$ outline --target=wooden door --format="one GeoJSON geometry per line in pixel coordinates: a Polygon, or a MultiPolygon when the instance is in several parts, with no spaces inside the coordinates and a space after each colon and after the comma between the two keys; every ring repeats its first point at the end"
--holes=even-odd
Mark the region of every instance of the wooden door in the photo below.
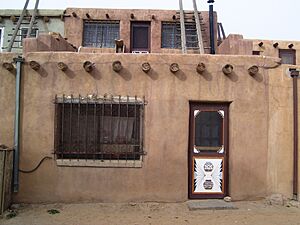
{"type": "Polygon", "coordinates": [[[199,103],[191,102],[190,105],[189,138],[189,147],[188,151],[189,167],[189,198],[193,199],[212,198],[224,198],[228,193],[228,146],[228,110],[229,104],[225,103],[223,104],[199,103]]]}

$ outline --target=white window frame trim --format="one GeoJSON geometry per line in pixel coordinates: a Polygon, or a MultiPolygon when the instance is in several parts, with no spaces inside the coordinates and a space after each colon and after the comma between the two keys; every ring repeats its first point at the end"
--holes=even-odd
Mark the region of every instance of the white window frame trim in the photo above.
{"type": "Polygon", "coordinates": [[[0,27],[1,32],[0,41],[0,52],[4,51],[3,50],[2,51],[4,39],[4,33],[5,27],[0,27]]]}

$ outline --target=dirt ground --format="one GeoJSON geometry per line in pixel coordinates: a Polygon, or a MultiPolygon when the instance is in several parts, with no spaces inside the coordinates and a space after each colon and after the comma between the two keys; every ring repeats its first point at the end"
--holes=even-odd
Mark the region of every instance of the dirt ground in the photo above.
{"type": "Polygon", "coordinates": [[[9,219],[5,218],[0,219],[0,225],[176,225],[174,224],[183,225],[189,224],[200,225],[242,225],[246,224],[257,225],[300,225],[300,207],[290,205],[282,206],[270,205],[263,201],[258,201],[254,202],[235,202],[234,205],[239,209],[229,210],[203,210],[189,211],[186,203],[139,203],[119,204],[95,203],[73,204],[57,204],[35,205],[22,205],[17,209],[17,213],[15,217],[9,219]],[[52,209],[52,214],[47,211],[52,209]]]}

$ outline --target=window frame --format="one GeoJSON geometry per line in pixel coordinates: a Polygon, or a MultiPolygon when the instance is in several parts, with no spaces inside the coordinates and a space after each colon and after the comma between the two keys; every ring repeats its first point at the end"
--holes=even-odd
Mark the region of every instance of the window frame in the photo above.
{"type": "Polygon", "coordinates": [[[176,22],[166,21],[162,21],[161,24],[161,48],[172,49],[181,49],[181,39],[180,32],[177,33],[176,25],[177,26],[178,26],[176,22]],[[172,43],[172,46],[175,46],[173,47],[164,47],[165,44],[163,43],[164,39],[163,41],[164,31],[164,26],[169,26],[167,25],[171,26],[170,25],[174,26],[174,29],[172,29],[176,32],[172,34],[173,36],[174,43],[172,43]]]}
{"type": "MultiPolygon", "coordinates": [[[[293,62],[292,64],[288,64],[289,65],[296,65],[296,50],[294,49],[279,49],[279,53],[277,54],[279,54],[279,58],[283,59],[282,58],[284,54],[291,54],[293,58],[293,62]]],[[[287,63],[281,63],[283,64],[287,64],[287,63]]]]}
{"type": "MultiPolygon", "coordinates": [[[[27,30],[26,32],[26,36],[29,28],[30,27],[21,27],[19,31],[19,38],[20,36],[19,41],[20,41],[19,43],[19,47],[23,47],[23,43],[22,43],[24,38],[25,38],[27,37],[23,37],[22,32],[23,30],[27,30]]],[[[32,33],[35,29],[36,33],[35,36],[30,36],[30,38],[37,38],[39,34],[39,29],[36,27],[32,27],[32,31],[31,31],[32,33]]]]}
{"type": "MultiPolygon", "coordinates": [[[[115,39],[120,39],[120,20],[89,20],[85,19],[87,20],[83,20],[83,24],[82,41],[82,45],[83,47],[98,48],[115,48],[115,42],[114,44],[115,39]],[[104,46],[108,39],[107,38],[104,42],[104,34],[100,44],[100,41],[98,44],[97,39],[98,39],[97,32],[97,28],[96,31],[92,31],[95,33],[92,35],[96,35],[95,39],[97,40],[94,42],[89,42],[87,45],[85,36],[86,34],[85,32],[87,28],[86,27],[87,24],[95,24],[96,26],[96,28],[102,25],[106,25],[106,30],[108,27],[108,25],[118,25],[118,37],[116,37],[112,40],[110,40],[112,45],[108,47],[106,46],[104,46]],[[92,43],[92,45],[90,44],[92,43]]],[[[104,29],[103,27],[102,29],[104,29]]],[[[102,32],[103,34],[103,31],[102,32]]]]}
{"type": "Polygon", "coordinates": [[[253,50],[252,53],[252,55],[256,56],[260,56],[261,55],[261,51],[259,51],[253,50]]]}
{"type": "Polygon", "coordinates": [[[144,113],[145,99],[134,97],[108,96],[90,96],[75,98],[72,96],[63,96],[61,97],[56,96],[54,100],[55,106],[55,116],[54,120],[55,125],[54,136],[54,153],[57,161],[57,165],[64,166],[88,166],[111,167],[140,167],[145,153],[143,144],[144,132],[144,113]],[[110,129],[109,134],[109,142],[105,141],[106,136],[103,134],[110,129]],[[80,121],[82,112],[86,114],[86,121],[80,121]],[[112,108],[118,107],[118,114],[116,115],[112,108]],[[109,116],[110,128],[107,128],[107,121],[105,121],[109,116]],[[107,107],[110,107],[111,114],[107,116],[107,107]],[[117,131],[113,128],[117,120],[118,126],[117,131]],[[70,109],[68,113],[65,111],[66,103],[70,109]],[[130,136],[128,136],[128,131],[130,126],[132,127],[130,136]],[[79,116],[72,119],[72,115],[78,115],[79,116]],[[123,118],[121,112],[121,107],[123,107],[123,118]],[[91,114],[88,113],[91,109],[93,110],[91,114]],[[127,129],[122,131],[122,126],[127,129]],[[124,108],[126,116],[128,117],[124,117],[124,108]],[[91,122],[95,125],[89,126],[91,122]],[[133,117],[133,107],[135,111],[133,117]],[[130,114],[130,106],[131,108],[131,117],[130,114]],[[129,120],[134,119],[131,123],[129,120]],[[122,139],[123,135],[126,140],[122,139]],[[77,110],[74,106],[78,106],[77,110]],[[112,120],[114,125],[112,127],[112,120]],[[124,118],[127,118],[126,122],[124,118]]]}

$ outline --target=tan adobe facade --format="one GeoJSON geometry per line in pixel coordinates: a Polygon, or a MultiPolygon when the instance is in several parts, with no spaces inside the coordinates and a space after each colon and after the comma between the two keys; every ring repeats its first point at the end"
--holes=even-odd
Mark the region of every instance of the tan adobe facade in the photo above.
{"type": "Polygon", "coordinates": [[[243,35],[234,34],[230,34],[227,38],[218,48],[218,54],[233,55],[251,55],[255,54],[263,56],[280,57],[279,50],[295,50],[295,60],[294,64],[300,65],[300,45],[299,41],[294,41],[272,40],[262,40],[258,39],[254,40],[250,39],[243,39],[243,35]]]}
{"type": "MultiPolygon", "coordinates": [[[[120,39],[123,39],[126,47],[126,52],[130,52],[131,48],[130,38],[131,34],[131,24],[138,21],[148,22],[151,23],[150,40],[150,53],[181,53],[181,49],[169,49],[161,47],[162,22],[166,22],[173,23],[178,22],[178,10],[142,10],[138,9],[134,10],[132,9],[128,10],[122,9],[91,9],[67,8],[65,15],[65,36],[68,40],[71,43],[78,47],[82,46],[80,51],[85,52],[107,52],[112,53],[115,49],[100,48],[94,48],[96,49],[88,48],[83,47],[83,32],[84,22],[95,21],[119,21],[120,25],[120,39]],[[130,18],[133,14],[134,18],[130,18]],[[87,16],[88,13],[89,19],[87,16]]],[[[205,40],[204,45],[207,53],[209,53],[208,47],[210,46],[209,37],[209,21],[208,12],[201,12],[202,20],[204,24],[202,27],[203,31],[202,35],[204,40],[205,40]]],[[[215,13],[215,31],[217,30],[217,16],[215,13]]],[[[215,32],[216,38],[217,36],[217,32],[215,32]]],[[[217,44],[217,37],[215,41],[217,44]]]]}
{"type": "MultiPolygon", "coordinates": [[[[201,54],[180,54],[182,49],[173,49],[161,48],[161,21],[171,21],[175,11],[92,9],[67,9],[65,16],[65,36],[67,40],[56,34],[25,39],[21,75],[20,170],[31,170],[45,157],[52,157],[43,162],[37,170],[31,173],[19,173],[19,191],[13,195],[13,202],[37,203],[48,202],[143,202],[147,201],[170,202],[181,202],[197,197],[198,178],[196,162],[206,157],[209,159],[204,165],[206,179],[203,185],[209,195],[200,190],[201,194],[199,198],[214,198],[217,192],[213,191],[217,182],[213,173],[219,161],[207,162],[211,159],[223,159],[218,176],[222,176],[220,187],[223,195],[230,195],[234,201],[241,200],[260,199],[278,193],[289,198],[293,197],[293,112],[293,80],[287,72],[291,68],[298,68],[299,63],[292,65],[281,64],[281,60],[271,46],[272,41],[263,41],[263,48],[258,49],[256,45],[262,41],[243,41],[240,36],[230,36],[217,49],[218,55],[201,54]],[[127,120],[126,131],[130,129],[137,130],[138,138],[132,133],[132,139],[138,139],[141,149],[139,157],[124,158],[122,146],[112,145],[119,151],[106,147],[116,137],[112,133],[113,117],[118,117],[118,136],[122,128],[121,100],[113,103],[97,96],[109,96],[127,100],[126,107],[131,104],[130,97],[136,102],[143,101],[143,117],[135,118],[141,129],[128,128],[128,119],[133,111],[127,110],[127,120]],[[110,20],[120,20],[120,39],[123,39],[127,49],[126,53],[115,53],[113,48],[98,48],[82,47],[83,24],[88,14],[94,20],[106,20],[108,14],[110,20]],[[151,22],[151,51],[147,54],[131,54],[130,29],[131,14],[134,14],[134,20],[151,22]],[[196,118],[203,112],[212,115],[220,124],[217,136],[219,149],[214,152],[216,146],[201,146],[201,141],[207,139],[205,135],[197,135],[197,123],[210,125],[196,118]],[[77,154],[71,153],[80,145],[81,135],[85,135],[87,148],[77,154]],[[66,139],[79,130],[86,133],[77,134],[79,140],[70,138],[71,145],[66,139]],[[100,129],[105,123],[99,119],[110,121],[110,133],[106,128],[100,129]],[[101,131],[111,137],[109,143],[100,135],[101,131]],[[252,51],[262,50],[263,56],[253,56],[252,51]],[[111,106],[110,115],[106,114],[105,105],[111,106]],[[249,68],[259,69],[254,73],[249,74],[249,68]],[[201,139],[199,146],[193,142],[197,138],[201,139]],[[85,110],[83,115],[79,108],[80,103],[85,110]],[[77,120],[72,124],[72,118],[78,114],[77,120]],[[63,97],[63,102],[59,102],[57,96],[63,97]],[[78,110],[72,115],[71,107],[78,110]],[[121,107],[116,111],[112,110],[114,106],[121,107]],[[103,156],[112,151],[115,155],[103,156]],[[65,146],[72,146],[64,152],[65,146]],[[72,131],[64,130],[66,126],[72,131]],[[145,68],[145,62],[150,69],[145,68]],[[98,151],[98,144],[102,150],[98,151]]],[[[3,66],[0,66],[0,105],[0,115],[0,142],[13,147],[15,98],[15,70],[9,71],[3,66]]],[[[13,53],[0,53],[0,64],[11,63],[17,55],[13,53]]],[[[208,15],[204,11],[202,20],[208,22],[208,15]]],[[[288,42],[279,42],[279,46],[286,46],[288,42]]],[[[300,42],[293,42],[296,50],[300,42]]],[[[130,141],[125,133],[126,145],[130,141]]]]}

